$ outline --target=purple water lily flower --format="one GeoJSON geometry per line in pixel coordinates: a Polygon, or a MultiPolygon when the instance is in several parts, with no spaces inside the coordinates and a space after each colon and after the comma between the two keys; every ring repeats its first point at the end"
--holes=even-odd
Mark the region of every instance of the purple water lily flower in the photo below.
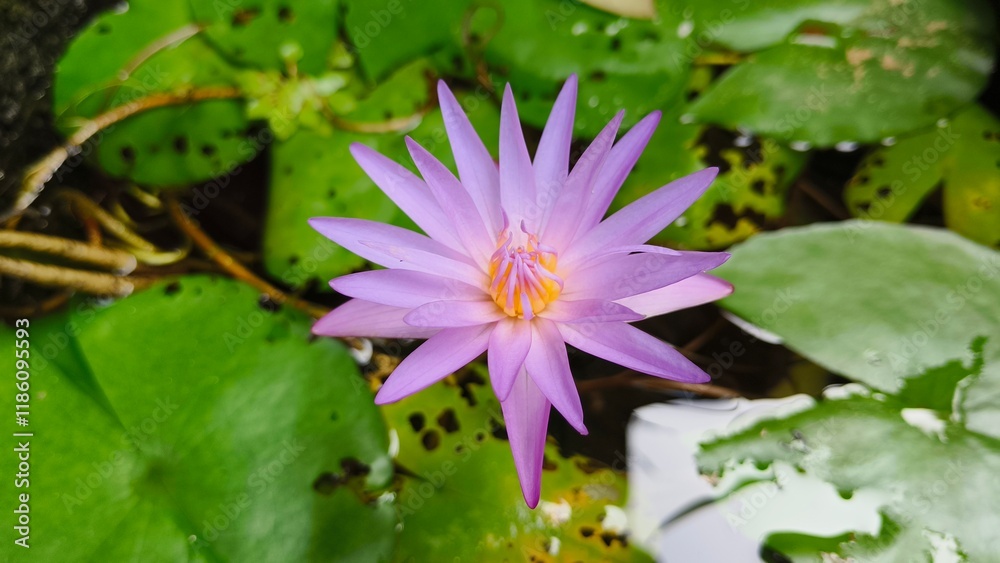
{"type": "Polygon", "coordinates": [[[365,145],[353,144],[351,153],[369,176],[427,235],[385,224],[350,218],[314,218],[309,224],[338,244],[385,269],[346,275],[330,282],[335,290],[354,298],[316,322],[313,333],[338,337],[427,338],[425,342],[401,362],[375,396],[378,404],[392,403],[433,384],[487,352],[492,388],[500,402],[525,501],[533,509],[539,500],[542,463],[550,408],[554,406],[577,431],[587,434],[581,402],[568,362],[566,344],[639,372],[685,382],[706,382],[710,377],[673,348],[627,323],[716,300],[732,292],[731,284],[703,273],[726,261],[727,253],[677,251],[644,244],[682,214],[707,188],[718,172],[714,167],[680,178],[601,220],[658,124],[660,113],[649,114],[615,143],[624,112],[614,116],[569,172],[569,157],[577,92],[576,76],[568,79],[556,101],[532,161],[527,149],[509,85],[503,95],[498,167],[445,83],[437,85],[441,107],[460,179],[412,139],[405,140],[423,180],[365,145]]]}

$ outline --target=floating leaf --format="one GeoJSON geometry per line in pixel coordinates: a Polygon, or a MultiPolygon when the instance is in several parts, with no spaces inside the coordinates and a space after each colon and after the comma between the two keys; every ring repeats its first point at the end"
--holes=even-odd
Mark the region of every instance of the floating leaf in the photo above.
{"type": "MultiPolygon", "coordinates": [[[[353,142],[363,143],[388,156],[395,161],[414,169],[401,136],[395,133],[383,134],[352,133],[338,130],[329,136],[302,130],[287,141],[275,145],[272,155],[272,181],[264,241],[264,263],[269,273],[290,286],[299,287],[311,280],[327,281],[361,267],[365,263],[361,258],[326,239],[307,224],[309,218],[320,216],[355,217],[396,224],[416,230],[416,226],[375,186],[350,155],[349,148],[353,142]]],[[[499,137],[499,114],[490,100],[460,93],[459,98],[489,149],[496,155],[496,141],[499,137]]],[[[421,120],[408,134],[448,165],[453,163],[441,113],[436,109],[421,120]]],[[[368,103],[362,101],[357,111],[349,115],[350,119],[372,116],[395,116],[397,111],[408,112],[404,108],[424,105],[427,101],[395,96],[373,96],[368,103]]],[[[423,75],[417,75],[418,92],[427,93],[423,75]]],[[[397,85],[391,81],[385,84],[393,91],[397,85]]]]}
{"type": "MultiPolygon", "coordinates": [[[[753,54],[732,69],[690,107],[693,116],[702,121],[743,128],[782,140],[822,146],[844,143],[870,142],[928,126],[974,99],[985,85],[993,62],[994,38],[992,9],[983,1],[933,0],[916,5],[892,0],[877,0],[849,22],[844,22],[846,11],[812,12],[813,17],[834,16],[828,21],[804,21],[785,42],[753,54]]],[[[762,11],[752,10],[751,22],[762,23],[762,11]]],[[[740,22],[740,13],[730,17],[740,22]]],[[[794,21],[786,14],[782,21],[794,21]]]]}
{"type": "Polygon", "coordinates": [[[847,26],[856,21],[871,5],[871,0],[765,0],[761,1],[737,0],[704,0],[689,2],[682,6],[660,0],[660,11],[681,11],[690,28],[686,37],[687,53],[700,53],[712,48],[719,47],[742,52],[756,51],[780,43],[804,23],[814,21],[847,26]]]}
{"type": "Polygon", "coordinates": [[[782,337],[789,347],[830,370],[887,392],[900,389],[909,375],[967,354],[970,326],[986,335],[1000,334],[1000,254],[944,230],[903,226],[873,221],[850,221],[787,229],[757,236],[734,248],[732,259],[716,271],[738,289],[720,304],[740,316],[782,337]]]}
{"type": "Polygon", "coordinates": [[[455,38],[459,36],[462,21],[468,7],[472,4],[471,0],[428,0],[417,2],[410,0],[344,0],[346,33],[351,47],[366,75],[373,80],[381,80],[397,68],[415,59],[435,55],[446,60],[457,58],[452,64],[459,67],[465,64],[460,55],[455,38]]]}
{"type": "MultiPolygon", "coordinates": [[[[392,473],[384,424],[349,354],[338,341],[309,339],[310,320],[296,311],[272,311],[259,305],[259,293],[245,284],[200,275],[160,285],[104,308],[92,301],[78,302],[68,315],[49,318],[31,327],[32,398],[29,430],[35,433],[32,444],[31,498],[32,552],[39,560],[233,560],[368,561],[387,558],[392,549],[394,517],[391,507],[371,500],[367,491],[387,484],[392,473]]],[[[14,498],[13,478],[3,484],[5,496],[14,498]]],[[[13,393],[7,393],[0,404],[11,413],[13,393]]],[[[13,334],[5,328],[2,342],[13,343],[13,334]]],[[[4,344],[11,357],[13,344],[4,344]]]]}
{"type": "Polygon", "coordinates": [[[396,135],[356,134],[338,130],[329,135],[301,129],[287,141],[275,143],[272,151],[271,184],[263,244],[264,266],[272,276],[293,287],[300,287],[311,280],[317,279],[323,282],[361,267],[364,260],[323,237],[308,225],[308,219],[321,216],[357,217],[375,221],[392,223],[401,219],[402,213],[369,179],[354,160],[349,151],[350,145],[357,141],[382,152],[397,152],[401,141],[396,135]]]}
{"type": "Polygon", "coordinates": [[[543,126],[562,84],[569,75],[576,73],[580,81],[575,130],[579,136],[594,137],[621,108],[627,111],[623,127],[631,126],[647,113],[662,107],[675,98],[686,82],[690,64],[681,51],[681,43],[674,29],[665,24],[621,18],[582,4],[556,0],[516,0],[479,8],[473,20],[473,32],[485,45],[485,56],[495,88],[500,91],[507,82],[511,83],[522,121],[536,127],[543,126]]]}
{"type": "MultiPolygon", "coordinates": [[[[57,66],[54,92],[54,109],[64,130],[71,131],[85,118],[93,117],[115,107],[159,93],[183,94],[195,88],[236,86],[235,74],[228,64],[200,37],[188,19],[187,8],[183,2],[134,2],[126,12],[101,14],[74,40],[57,66]]],[[[261,146],[247,137],[248,122],[239,100],[212,100],[142,112],[102,131],[96,139],[94,158],[107,173],[154,187],[181,187],[222,174],[254,156],[261,146]]]]}
{"type": "Polygon", "coordinates": [[[204,33],[227,57],[238,65],[285,71],[291,64],[301,73],[317,75],[326,70],[326,62],[337,40],[338,18],[338,2],[333,0],[222,0],[211,2],[194,0],[191,4],[195,22],[206,27],[204,33]]]}
{"type": "Polygon", "coordinates": [[[845,191],[844,197],[848,207],[855,216],[899,222],[908,219],[936,187],[943,187],[945,220],[948,227],[983,244],[1000,247],[1000,123],[996,117],[980,106],[974,105],[960,112],[952,119],[935,128],[901,139],[895,145],[877,148],[864,159],[845,191]]]}
{"type": "Polygon", "coordinates": [[[396,503],[402,525],[399,553],[422,561],[444,551],[462,558],[484,561],[649,561],[648,555],[630,546],[621,505],[625,502],[626,482],[623,475],[579,457],[564,458],[553,444],[546,445],[546,464],[542,480],[542,499],[536,511],[525,507],[502,421],[499,405],[483,377],[486,370],[476,367],[460,386],[453,381],[435,385],[399,402],[383,407],[390,428],[399,437],[399,454],[396,461],[406,472],[396,503]]]}
{"type": "Polygon", "coordinates": [[[810,409],[782,419],[762,421],[741,432],[703,445],[699,461],[703,471],[719,475],[743,462],[753,462],[759,467],[776,462],[788,462],[807,475],[824,479],[848,495],[860,490],[883,495],[883,527],[878,537],[851,534],[831,539],[787,534],[769,538],[767,544],[798,561],[826,561],[833,557],[876,562],[939,560],[931,555],[951,554],[955,560],[987,561],[997,553],[994,513],[990,504],[981,501],[1000,494],[1000,447],[995,440],[969,429],[950,411],[957,380],[982,378],[982,339],[973,347],[977,358],[968,366],[955,361],[906,380],[908,384],[926,389],[937,387],[943,396],[912,394],[898,396],[860,392],[837,399],[826,399],[810,409]],[[912,406],[914,398],[934,400],[943,411],[912,406]],[[950,385],[941,387],[931,379],[950,378],[950,385]]]}

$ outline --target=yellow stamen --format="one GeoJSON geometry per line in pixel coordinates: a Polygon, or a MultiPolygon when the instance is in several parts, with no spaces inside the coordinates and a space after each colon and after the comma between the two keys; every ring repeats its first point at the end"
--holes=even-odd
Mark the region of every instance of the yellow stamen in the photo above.
{"type": "Polygon", "coordinates": [[[498,239],[497,249],[490,261],[489,274],[491,279],[490,292],[498,306],[509,316],[530,319],[558,297],[562,289],[563,282],[555,273],[557,262],[557,254],[555,250],[541,245],[535,235],[528,233],[522,223],[522,230],[527,236],[527,242],[514,248],[513,235],[506,224],[498,239]]]}

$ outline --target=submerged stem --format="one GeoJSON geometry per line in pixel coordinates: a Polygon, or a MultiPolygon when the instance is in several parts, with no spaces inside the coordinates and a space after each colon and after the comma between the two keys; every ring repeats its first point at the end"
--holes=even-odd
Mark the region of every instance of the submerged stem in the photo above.
{"type": "Polygon", "coordinates": [[[72,261],[110,270],[117,273],[129,273],[137,266],[136,258],[132,255],[123,251],[96,246],[74,240],[34,233],[4,230],[0,234],[0,248],[19,248],[62,257],[72,261]]]}
{"type": "Polygon", "coordinates": [[[306,313],[315,318],[319,318],[329,312],[328,309],[288,295],[252,272],[223,249],[192,221],[183,211],[175,195],[167,195],[166,200],[167,208],[177,227],[192,240],[197,247],[210,259],[216,263],[235,278],[245,282],[260,291],[277,304],[287,304],[306,313]]]}
{"type": "Polygon", "coordinates": [[[0,256],[0,274],[22,279],[42,286],[75,290],[95,295],[107,295],[119,297],[126,296],[132,293],[141,282],[135,279],[116,276],[112,274],[79,270],[43,264],[0,256]]]}

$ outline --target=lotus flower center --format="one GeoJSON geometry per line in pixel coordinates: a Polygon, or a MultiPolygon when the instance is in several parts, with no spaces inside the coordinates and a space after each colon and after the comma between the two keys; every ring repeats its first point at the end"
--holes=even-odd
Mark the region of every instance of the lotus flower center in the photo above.
{"type": "Polygon", "coordinates": [[[506,224],[498,237],[497,249],[491,257],[489,272],[491,282],[489,290],[495,302],[508,316],[529,319],[537,314],[558,297],[563,287],[563,282],[555,273],[557,262],[557,251],[540,243],[536,235],[528,232],[522,221],[521,229],[525,236],[523,244],[515,246],[514,235],[506,224]]]}

